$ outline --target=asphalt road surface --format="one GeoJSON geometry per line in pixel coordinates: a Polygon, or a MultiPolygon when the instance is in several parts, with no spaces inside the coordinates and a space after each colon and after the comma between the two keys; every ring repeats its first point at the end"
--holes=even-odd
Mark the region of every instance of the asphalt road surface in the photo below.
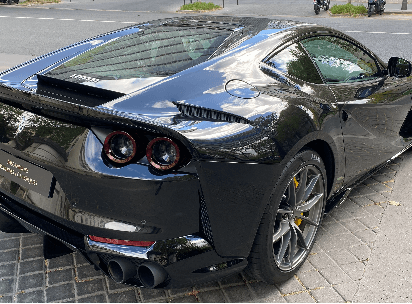
{"type": "MultiPolygon", "coordinates": [[[[135,23],[139,23],[157,19],[183,15],[176,12],[184,2],[180,0],[124,0],[120,1],[98,0],[64,0],[61,4],[24,7],[13,5],[0,4],[0,53],[37,56],[86,38],[135,23]]],[[[226,0],[224,9],[212,13],[219,14],[265,16],[296,20],[330,26],[345,32],[357,39],[374,51],[385,61],[394,56],[412,59],[412,15],[390,15],[354,18],[331,18],[328,13],[323,11],[316,17],[313,11],[312,2],[308,0],[275,1],[271,0],[238,0],[240,5],[236,5],[236,0],[226,0]]],[[[332,4],[345,2],[332,2],[332,4]]]]}

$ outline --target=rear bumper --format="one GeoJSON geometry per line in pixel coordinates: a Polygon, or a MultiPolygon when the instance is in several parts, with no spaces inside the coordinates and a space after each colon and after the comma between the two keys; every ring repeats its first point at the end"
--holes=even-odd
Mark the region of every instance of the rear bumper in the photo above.
{"type": "Polygon", "coordinates": [[[81,253],[90,264],[94,265],[117,282],[138,286],[152,288],[176,288],[217,279],[241,271],[247,264],[247,259],[221,258],[206,239],[200,236],[192,235],[183,236],[165,240],[157,240],[151,247],[138,247],[110,244],[92,241],[89,237],[58,222],[52,220],[34,211],[2,193],[0,197],[0,212],[14,219],[29,231],[52,238],[62,243],[72,250],[81,253]],[[151,283],[151,273],[148,274],[148,270],[160,272],[164,275],[160,282],[151,283]],[[119,264],[123,267],[120,276],[118,268],[119,264]],[[127,268],[134,268],[128,272],[127,268]]]}

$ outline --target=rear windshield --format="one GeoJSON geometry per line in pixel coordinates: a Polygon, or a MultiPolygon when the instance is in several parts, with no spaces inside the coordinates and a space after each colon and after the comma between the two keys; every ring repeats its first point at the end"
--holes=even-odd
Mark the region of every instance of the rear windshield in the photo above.
{"type": "Polygon", "coordinates": [[[169,76],[207,60],[231,33],[228,29],[207,28],[165,26],[161,27],[148,28],[127,36],[122,37],[85,53],[67,62],[58,68],[46,74],[55,78],[68,80],[71,75],[76,74],[91,76],[101,79],[118,79],[141,78],[169,76]]]}

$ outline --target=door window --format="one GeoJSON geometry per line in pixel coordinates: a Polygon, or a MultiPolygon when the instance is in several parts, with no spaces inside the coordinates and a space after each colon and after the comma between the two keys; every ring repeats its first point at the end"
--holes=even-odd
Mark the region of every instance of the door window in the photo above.
{"type": "Polygon", "coordinates": [[[311,60],[304,50],[301,45],[295,43],[281,51],[269,59],[266,63],[283,73],[297,78],[310,83],[322,84],[323,82],[320,76],[311,60]]]}
{"type": "Polygon", "coordinates": [[[380,71],[375,62],[375,60],[359,47],[346,40],[332,36],[321,36],[303,40],[302,44],[306,49],[314,62],[315,62],[324,78],[327,83],[348,83],[369,80],[379,77],[380,71]]]}

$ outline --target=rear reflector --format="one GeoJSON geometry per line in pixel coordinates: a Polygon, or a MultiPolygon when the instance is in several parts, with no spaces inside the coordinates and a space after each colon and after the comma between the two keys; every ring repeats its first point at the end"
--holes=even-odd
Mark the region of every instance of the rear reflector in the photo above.
{"type": "Polygon", "coordinates": [[[120,245],[134,246],[141,247],[149,247],[151,246],[156,242],[152,241],[136,241],[122,240],[105,238],[93,236],[89,235],[90,240],[97,242],[113,244],[120,245]]]}

